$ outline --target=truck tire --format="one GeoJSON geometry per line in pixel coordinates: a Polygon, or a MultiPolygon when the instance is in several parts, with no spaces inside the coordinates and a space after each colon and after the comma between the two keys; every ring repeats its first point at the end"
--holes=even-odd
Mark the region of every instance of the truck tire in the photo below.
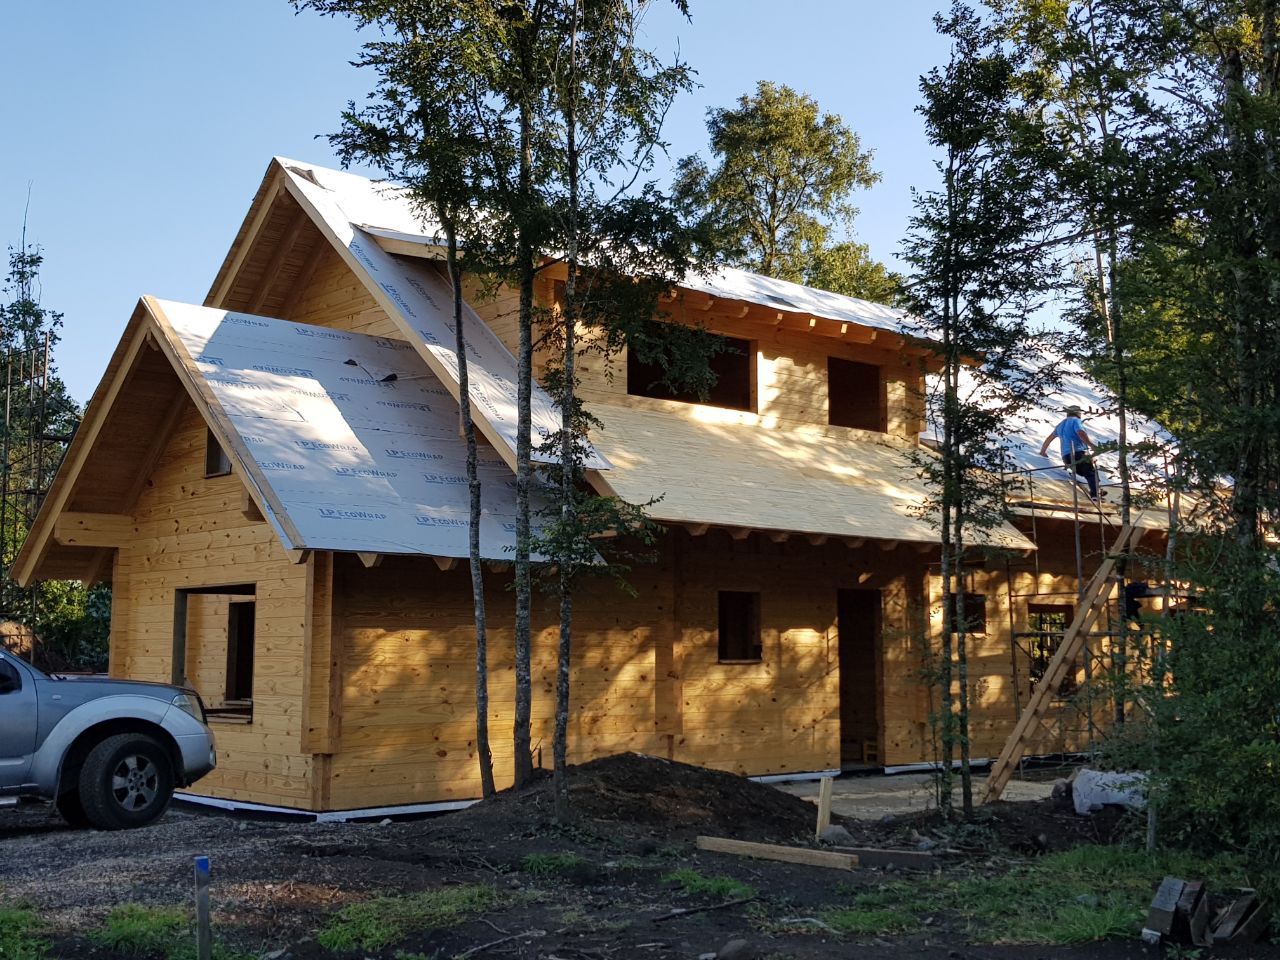
{"type": "Polygon", "coordinates": [[[79,778],[80,803],[89,822],[98,829],[115,830],[144,826],[159,817],[170,801],[174,787],[174,777],[170,760],[163,746],[149,735],[132,733],[111,736],[98,743],[86,757],[79,778]]]}

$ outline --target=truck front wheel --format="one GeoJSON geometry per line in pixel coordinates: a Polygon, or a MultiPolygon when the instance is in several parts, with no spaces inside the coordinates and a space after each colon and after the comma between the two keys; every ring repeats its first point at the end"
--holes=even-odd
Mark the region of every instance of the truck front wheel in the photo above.
{"type": "Polygon", "coordinates": [[[170,801],[174,787],[174,778],[171,763],[162,745],[144,734],[121,734],[105,738],[90,751],[82,767],[79,780],[80,803],[89,822],[101,830],[115,830],[144,826],[159,817],[170,801]]]}

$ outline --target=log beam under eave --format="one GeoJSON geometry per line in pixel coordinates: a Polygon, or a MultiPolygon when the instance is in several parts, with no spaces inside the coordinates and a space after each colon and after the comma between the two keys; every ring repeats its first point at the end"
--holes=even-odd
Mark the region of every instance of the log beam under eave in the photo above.
{"type": "Polygon", "coordinates": [[[117,547],[129,542],[135,537],[135,522],[132,515],[78,512],[67,511],[58,516],[54,525],[54,542],[64,546],[93,547],[103,548],[117,547]]]}

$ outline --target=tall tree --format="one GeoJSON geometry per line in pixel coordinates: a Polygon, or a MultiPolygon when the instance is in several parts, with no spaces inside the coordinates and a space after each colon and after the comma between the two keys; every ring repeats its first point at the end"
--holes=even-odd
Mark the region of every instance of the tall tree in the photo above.
{"type": "Polygon", "coordinates": [[[453,292],[452,307],[459,382],[460,422],[466,448],[466,473],[469,491],[469,550],[475,633],[476,746],[483,796],[491,796],[495,788],[488,724],[488,636],[480,539],[482,502],[475,423],[471,407],[460,246],[474,251],[473,269],[484,269],[484,227],[476,221],[475,210],[487,206],[497,177],[511,162],[512,144],[491,93],[497,46],[492,40],[494,26],[481,5],[434,3],[395,4],[360,0],[309,0],[299,5],[329,15],[347,15],[360,25],[380,28],[382,38],[365,44],[356,65],[372,69],[379,77],[369,104],[359,109],[353,101],[344,112],[342,130],[330,137],[345,164],[358,160],[375,166],[406,187],[414,204],[433,227],[437,224],[445,240],[446,265],[453,292]]]}
{"type": "Polygon", "coordinates": [[[1152,82],[1165,108],[1151,123],[1180,175],[1173,189],[1138,193],[1154,208],[1171,205],[1177,215],[1146,223],[1134,260],[1149,299],[1146,319],[1163,318],[1177,325],[1162,341],[1179,376],[1171,382],[1153,379],[1143,385],[1154,405],[1187,414],[1178,418],[1180,460],[1200,515],[1176,558],[1175,575],[1196,585],[1200,600],[1161,624],[1171,638],[1165,675],[1154,678],[1148,699],[1155,716],[1139,760],[1155,777],[1154,795],[1165,833],[1198,845],[1239,850],[1270,871],[1280,862],[1280,808],[1270,774],[1280,762],[1280,630],[1275,616],[1280,590],[1274,534],[1280,515],[1280,146],[1280,4],[1273,0],[1106,0],[1134,25],[1132,42],[1160,51],[1161,61],[1152,82]]]}
{"type": "Polygon", "coordinates": [[[871,259],[865,245],[832,239],[837,227],[849,228],[856,211],[849,198],[856,189],[870,187],[880,180],[858,138],[837,115],[822,113],[816,100],[787,86],[761,81],[753,95],[740,97],[736,107],[709,110],[707,124],[715,168],[693,155],[678,164],[676,192],[701,223],[712,253],[746,269],[778,278],[817,285],[869,299],[889,299],[896,291],[896,281],[882,265],[871,259]]]}
{"type": "Polygon", "coordinates": [[[941,186],[918,196],[904,253],[913,270],[907,290],[908,303],[927,335],[936,341],[941,369],[926,400],[938,435],[937,457],[922,452],[917,459],[934,492],[926,508],[940,517],[941,553],[942,633],[937,664],[941,758],[939,801],[944,812],[952,809],[952,769],[958,747],[964,816],[973,813],[969,724],[968,636],[974,631],[976,608],[966,601],[966,569],[986,532],[1003,520],[1004,421],[1034,401],[1050,384],[1034,362],[1040,348],[1028,325],[1045,281],[1042,252],[1044,194],[1026,154],[1039,148],[1035,127],[1028,124],[1015,88],[1016,67],[991,24],[959,2],[935,22],[952,43],[950,60],[921,79],[921,112],[929,141],[941,152],[937,165],[941,186]]]}
{"type": "Polygon", "coordinates": [[[1109,385],[1119,426],[1117,449],[1120,519],[1129,522],[1132,504],[1130,447],[1128,434],[1130,341],[1125,324],[1126,306],[1119,274],[1134,232],[1143,217],[1164,215],[1160,205],[1161,151],[1151,150],[1151,124],[1159,112],[1149,93],[1155,47],[1134,41],[1134,20],[1125,10],[1105,0],[990,0],[1003,34],[1016,46],[1025,63],[1019,87],[1044,126],[1051,148],[1037,154],[1044,176],[1053,180],[1058,193],[1059,241],[1073,252],[1075,269],[1071,284],[1079,298],[1072,313],[1088,337],[1084,343],[1086,358],[1109,385]]]}
{"type": "MultiPolygon", "coordinates": [[[[577,356],[584,348],[610,357],[635,330],[644,329],[658,310],[659,297],[684,276],[690,255],[687,239],[669,202],[646,176],[652,172],[655,152],[662,148],[661,126],[674,97],[691,85],[691,72],[682,62],[665,65],[636,42],[645,0],[562,0],[559,9],[562,46],[553,99],[560,116],[558,182],[560,190],[555,207],[557,235],[563,239],[565,282],[547,342],[559,353],[547,366],[546,379],[561,413],[560,431],[543,442],[559,459],[550,471],[551,495],[538,550],[554,564],[554,590],[560,599],[553,770],[556,811],[561,820],[567,817],[566,772],[575,584],[583,572],[605,570],[620,578],[631,552],[617,543],[648,544],[654,535],[641,507],[591,493],[584,474],[587,432],[595,423],[578,396],[577,356]]],[[[683,1],[676,6],[687,15],[683,1]]]]}
{"type": "Polygon", "coordinates": [[[78,425],[79,409],[57,373],[54,358],[64,318],[42,304],[39,274],[44,259],[41,251],[26,242],[25,225],[20,245],[9,248],[8,271],[0,302],[0,495],[0,619],[13,618],[28,624],[38,641],[32,656],[49,669],[103,669],[106,659],[110,588],[100,586],[88,591],[76,582],[50,581],[22,590],[8,578],[8,571],[27,534],[61,460],[66,444],[78,425]]]}

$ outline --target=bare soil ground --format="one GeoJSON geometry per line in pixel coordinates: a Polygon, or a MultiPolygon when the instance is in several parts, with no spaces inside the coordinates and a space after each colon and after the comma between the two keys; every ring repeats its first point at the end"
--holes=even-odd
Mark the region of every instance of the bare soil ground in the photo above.
{"type": "MultiPolygon", "coordinates": [[[[50,956],[123,958],[89,936],[111,909],[127,902],[163,906],[191,904],[192,857],[210,856],[216,936],[231,956],[393,958],[404,955],[603,960],[614,958],[697,958],[741,937],[749,940],[755,958],[882,957],[967,958],[1148,957],[1136,940],[1063,947],[972,944],[960,918],[938,917],[890,936],[837,934],[818,918],[853,895],[899,879],[893,870],[836,871],[699,852],[692,843],[699,833],[757,841],[811,843],[815,811],[811,803],[742,778],[637,755],[624,755],[573,768],[570,791],[577,821],[567,827],[554,823],[549,781],[451,814],[413,821],[345,824],[269,822],[175,807],[150,828],[122,833],[71,830],[46,806],[0,811],[0,904],[27,903],[45,920],[50,956]],[[475,886],[497,892],[484,912],[438,928],[408,933],[376,949],[325,950],[315,938],[344,907],[380,897],[475,886]],[[718,881],[717,890],[689,892],[670,876],[681,869],[718,881]],[[757,895],[746,903],[723,903],[747,899],[733,883],[748,885],[757,895]]],[[[875,822],[842,820],[860,845],[911,850],[930,840],[940,852],[936,869],[944,872],[980,862],[995,868],[1049,851],[1116,840],[1125,825],[1117,815],[1080,819],[1042,802],[995,804],[981,825],[957,832],[928,814],[875,822]]],[[[1234,956],[1280,956],[1272,947],[1253,947],[1234,956]]]]}

